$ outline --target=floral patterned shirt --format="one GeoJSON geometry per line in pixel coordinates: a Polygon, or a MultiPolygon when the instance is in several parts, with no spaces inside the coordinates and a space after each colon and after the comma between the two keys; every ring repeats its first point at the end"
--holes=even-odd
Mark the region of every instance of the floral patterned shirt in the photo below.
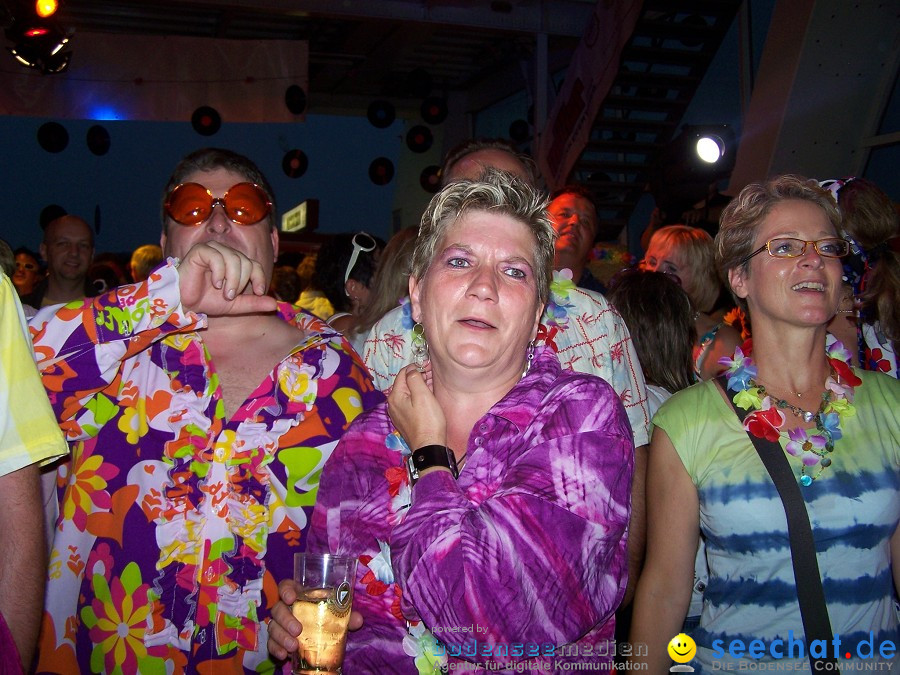
{"type": "MultiPolygon", "coordinates": [[[[645,381],[629,332],[623,319],[601,294],[578,287],[573,283],[570,269],[553,272],[549,299],[539,327],[536,343],[549,345],[556,353],[563,368],[599,376],[608,382],[617,393],[627,413],[636,446],[648,444],[650,419],[645,381]]],[[[376,386],[383,391],[391,388],[399,369],[412,362],[411,337],[413,325],[408,297],[400,306],[389,312],[373,326],[360,353],[373,376],[376,386]]]]}
{"type": "Polygon", "coordinates": [[[468,441],[466,461],[457,481],[446,471],[425,475],[411,490],[404,462],[409,453],[392,426],[384,404],[359,416],[348,430],[326,465],[310,532],[309,548],[359,557],[354,607],[364,614],[363,628],[349,635],[345,664],[349,673],[435,673],[450,662],[467,661],[495,671],[508,664],[533,661],[529,671],[549,672],[561,663],[611,664],[614,612],[625,590],[627,525],[629,520],[633,446],[628,420],[615,392],[599,378],[562,370],[552,350],[539,346],[528,374],[477,422],[468,441]]]}
{"type": "Polygon", "coordinates": [[[384,399],[344,339],[319,320],[289,305],[279,305],[279,317],[298,326],[298,346],[275,367],[230,419],[226,420],[219,378],[201,336],[207,320],[180,307],[178,272],[172,259],[143,283],[122,287],[85,302],[42,310],[30,323],[44,384],[72,451],[72,459],[58,471],[60,509],[50,561],[47,598],[42,628],[38,672],[69,673],[271,672],[274,667],[266,651],[268,610],[277,599],[277,582],[292,575],[293,553],[302,550],[322,467],[351,419],[384,399]]]}
{"type": "Polygon", "coordinates": [[[859,342],[862,347],[862,355],[861,366],[866,370],[883,372],[896,379],[900,378],[900,362],[894,350],[894,343],[885,336],[879,323],[872,324],[860,322],[858,330],[860,337],[859,342]]]}

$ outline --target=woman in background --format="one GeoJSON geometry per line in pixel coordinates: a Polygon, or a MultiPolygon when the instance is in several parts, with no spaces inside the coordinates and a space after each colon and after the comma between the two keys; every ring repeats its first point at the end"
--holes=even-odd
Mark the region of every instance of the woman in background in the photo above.
{"type": "Polygon", "coordinates": [[[640,265],[643,270],[663,272],[677,279],[691,300],[696,331],[698,336],[693,355],[695,376],[702,381],[716,376],[723,369],[718,363],[719,358],[731,355],[741,341],[738,331],[724,323],[715,310],[722,288],[715,266],[713,241],[709,234],[702,229],[681,225],[670,225],[657,230],[652,236],[648,250],[640,265]]]}
{"type": "Polygon", "coordinates": [[[381,250],[385,242],[365,232],[337,234],[327,241],[318,250],[313,278],[313,285],[323,292],[335,312],[326,321],[342,333],[353,332],[361,308],[368,302],[370,291],[381,250]]]}
{"type": "Polygon", "coordinates": [[[367,335],[376,322],[408,296],[408,281],[418,228],[405,228],[393,235],[381,253],[376,271],[368,295],[368,299],[359,312],[354,327],[346,335],[360,355],[364,356],[363,349],[367,335]]]}
{"type": "Polygon", "coordinates": [[[14,273],[10,276],[18,294],[20,299],[29,296],[44,277],[38,257],[35,253],[26,248],[22,247],[14,251],[15,261],[14,273]]]}
{"type": "Polygon", "coordinates": [[[872,182],[862,178],[823,181],[822,185],[835,196],[843,216],[843,232],[851,242],[851,251],[844,260],[844,277],[848,284],[848,294],[839,313],[829,326],[829,330],[841,339],[853,356],[853,363],[865,369],[884,372],[896,378],[900,376],[897,345],[900,340],[900,220],[896,209],[889,197],[872,182]]]}
{"type": "Polygon", "coordinates": [[[630,269],[621,273],[612,280],[608,299],[626,322],[648,387],[648,405],[651,416],[674,393],[695,383],[692,356],[696,335],[690,300],[685,292],[671,276],[663,273],[630,269]]]}
{"type": "MultiPolygon", "coordinates": [[[[690,300],[685,292],[671,276],[663,273],[630,269],[624,271],[614,279],[608,298],[626,322],[647,383],[649,413],[653,416],[661,405],[674,394],[694,384],[695,380],[692,355],[696,334],[690,300]]],[[[701,536],[695,561],[694,580],[690,604],[682,630],[690,633],[699,623],[703,595],[708,579],[705,544],[701,536]]]]}

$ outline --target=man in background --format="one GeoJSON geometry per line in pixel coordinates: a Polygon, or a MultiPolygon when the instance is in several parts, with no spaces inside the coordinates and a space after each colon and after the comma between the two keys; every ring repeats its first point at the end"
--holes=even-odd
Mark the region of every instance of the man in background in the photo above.
{"type": "Polygon", "coordinates": [[[87,285],[87,275],[94,253],[94,245],[93,234],[87,222],[76,216],[67,214],[53,220],[47,224],[39,250],[41,257],[47,262],[47,276],[28,299],[28,304],[37,308],[79,300],[93,293],[87,285]]]}
{"type": "Polygon", "coordinates": [[[130,262],[130,269],[132,280],[138,282],[146,280],[149,276],[150,271],[158,265],[163,260],[163,253],[160,246],[152,244],[139,246],[133,253],[130,262]]]}
{"type": "Polygon", "coordinates": [[[602,283],[593,276],[587,266],[595,241],[599,224],[596,208],[591,193],[585,187],[578,185],[568,185],[553,193],[548,209],[555,230],[557,234],[554,269],[569,269],[572,273],[572,279],[577,286],[600,293],[605,291],[602,283]]]}

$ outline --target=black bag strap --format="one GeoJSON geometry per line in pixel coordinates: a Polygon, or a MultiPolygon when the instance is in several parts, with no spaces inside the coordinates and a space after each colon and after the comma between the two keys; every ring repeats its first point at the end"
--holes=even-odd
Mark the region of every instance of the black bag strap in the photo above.
{"type": "MultiPolygon", "coordinates": [[[[770,476],[782,500],[787,521],[795,583],[808,650],[813,640],[825,641],[827,655],[833,636],[815,551],[815,544],[807,511],[800,487],[779,442],[757,437],[747,432],[770,476]]],[[[810,652],[808,656],[813,673],[837,668],[837,659],[833,656],[815,657],[810,652]]],[[[736,406],[733,399],[737,392],[727,388],[727,380],[723,375],[717,379],[742,424],[749,412],[736,406]]]]}

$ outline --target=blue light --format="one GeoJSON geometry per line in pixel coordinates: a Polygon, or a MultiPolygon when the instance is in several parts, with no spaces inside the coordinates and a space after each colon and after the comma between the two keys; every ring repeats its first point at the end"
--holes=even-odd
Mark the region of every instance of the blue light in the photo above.
{"type": "Polygon", "coordinates": [[[108,106],[96,106],[90,113],[88,118],[99,121],[116,120],[124,119],[122,115],[112,108],[108,106]]]}

